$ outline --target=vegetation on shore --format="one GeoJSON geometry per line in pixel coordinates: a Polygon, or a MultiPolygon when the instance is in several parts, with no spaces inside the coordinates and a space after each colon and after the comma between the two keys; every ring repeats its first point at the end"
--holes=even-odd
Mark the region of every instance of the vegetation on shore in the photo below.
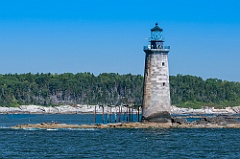
{"type": "MultiPolygon", "coordinates": [[[[80,73],[74,74],[70,73],[58,74],[46,74],[40,73],[34,74],[29,73],[25,74],[10,74],[0,75],[0,106],[14,106],[34,104],[39,105],[49,106],[65,104],[113,104],[113,105],[122,103],[127,104],[135,104],[140,105],[142,100],[143,77],[140,75],[130,75],[132,74],[121,75],[113,73],[103,73],[97,76],[90,73],[80,73]]],[[[232,106],[240,105],[240,82],[235,82],[223,81],[219,79],[210,79],[204,80],[199,77],[187,75],[179,75],[170,77],[171,101],[172,105],[176,105],[182,107],[192,107],[197,108],[204,105],[217,107],[232,106]]]]}

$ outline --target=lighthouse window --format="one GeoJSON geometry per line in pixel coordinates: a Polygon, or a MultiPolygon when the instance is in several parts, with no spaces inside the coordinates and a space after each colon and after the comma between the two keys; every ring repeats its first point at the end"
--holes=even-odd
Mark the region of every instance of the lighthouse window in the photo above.
{"type": "Polygon", "coordinates": [[[165,86],[165,82],[163,82],[163,86],[165,86]]]}
{"type": "Polygon", "coordinates": [[[166,63],[162,62],[162,66],[165,66],[165,64],[166,63]]]}

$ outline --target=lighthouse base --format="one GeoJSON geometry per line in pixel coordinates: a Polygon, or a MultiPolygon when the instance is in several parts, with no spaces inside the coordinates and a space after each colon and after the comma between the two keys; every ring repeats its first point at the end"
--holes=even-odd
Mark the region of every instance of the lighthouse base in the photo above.
{"type": "Polygon", "coordinates": [[[147,123],[145,122],[150,122],[165,123],[171,123],[171,116],[169,112],[167,111],[163,111],[161,112],[155,113],[147,117],[142,116],[142,122],[147,123]]]}

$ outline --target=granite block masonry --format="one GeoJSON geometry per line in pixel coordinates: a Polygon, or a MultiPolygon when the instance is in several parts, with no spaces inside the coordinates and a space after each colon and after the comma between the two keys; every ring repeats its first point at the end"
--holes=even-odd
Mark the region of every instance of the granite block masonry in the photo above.
{"type": "Polygon", "coordinates": [[[170,109],[171,109],[170,96],[169,76],[168,59],[168,53],[170,50],[170,46],[163,46],[163,40],[162,33],[163,29],[160,28],[156,22],[156,26],[151,30],[151,34],[150,45],[144,47],[144,51],[146,54],[145,60],[144,81],[142,111],[143,111],[142,120],[144,122],[171,122],[170,109]]]}

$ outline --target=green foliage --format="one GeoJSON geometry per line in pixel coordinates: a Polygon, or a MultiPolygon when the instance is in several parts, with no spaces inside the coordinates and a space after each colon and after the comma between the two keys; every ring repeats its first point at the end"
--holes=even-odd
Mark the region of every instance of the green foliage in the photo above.
{"type": "Polygon", "coordinates": [[[182,107],[188,107],[199,108],[202,106],[210,106],[219,107],[232,106],[236,106],[240,105],[240,83],[238,82],[233,82],[223,81],[219,79],[213,78],[208,79],[204,81],[202,78],[188,75],[182,76],[184,75],[179,75],[175,76],[170,76],[170,88],[172,105],[176,105],[182,107]]]}
{"type": "Polygon", "coordinates": [[[121,102],[137,104],[141,104],[142,94],[143,80],[142,76],[138,75],[121,75],[113,73],[103,73],[98,76],[88,73],[80,73],[74,74],[70,73],[58,74],[45,74],[41,73],[35,74],[28,73],[26,74],[10,74],[0,75],[0,106],[16,106],[24,104],[35,104],[47,106],[53,105],[68,104],[120,104],[121,102]]]}
{"type": "MultiPolygon", "coordinates": [[[[48,106],[66,104],[118,104],[122,103],[133,104],[142,104],[143,77],[140,75],[130,75],[132,74],[121,75],[113,73],[103,73],[97,76],[90,73],[80,73],[74,74],[70,73],[58,74],[46,74],[40,73],[34,74],[29,73],[25,74],[10,74],[0,75],[0,106],[17,106],[25,104],[35,104],[48,106]]],[[[240,82],[230,82],[217,79],[211,79],[203,80],[202,78],[188,75],[178,75],[176,76],[170,76],[170,88],[172,105],[178,105],[176,106],[198,108],[202,106],[212,106],[219,107],[240,105],[240,82]]]]}

